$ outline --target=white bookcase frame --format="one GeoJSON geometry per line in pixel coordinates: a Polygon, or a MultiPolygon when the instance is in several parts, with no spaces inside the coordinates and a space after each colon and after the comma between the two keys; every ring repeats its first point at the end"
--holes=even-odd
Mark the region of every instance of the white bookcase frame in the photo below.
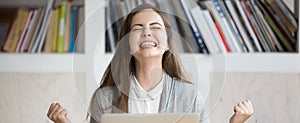
{"type": "MultiPolygon", "coordinates": [[[[104,13],[105,0],[84,0],[85,12],[85,22],[83,27],[85,28],[85,54],[55,54],[57,53],[49,54],[24,54],[4,53],[0,53],[0,72],[5,73],[33,73],[37,72],[52,73],[60,73],[81,72],[86,73],[87,95],[87,102],[89,102],[90,97],[95,88],[96,88],[99,81],[112,56],[112,53],[105,53],[105,12],[104,13]],[[76,63],[76,70],[74,70],[74,58],[76,63]]],[[[206,70],[207,73],[211,72],[212,68],[205,65],[210,63],[210,59],[221,57],[225,59],[225,65],[223,71],[228,72],[241,73],[245,72],[258,73],[262,72],[295,73],[300,73],[300,51],[296,53],[231,53],[212,56],[197,54],[181,54],[184,64],[189,63],[189,59],[197,59],[197,66],[201,66],[201,70],[206,70]]],[[[20,6],[32,3],[37,3],[33,1],[41,1],[39,0],[31,0],[31,2],[20,2],[17,0],[12,0],[8,1],[4,0],[0,0],[2,5],[0,7],[9,7],[20,6]]],[[[291,0],[284,0],[290,3],[291,3],[291,0]]],[[[298,42],[297,46],[299,49],[300,45],[298,42]]],[[[299,2],[296,6],[300,7],[299,2]]],[[[298,32],[298,38],[300,35],[299,30],[298,32]]],[[[291,4],[287,4],[289,5],[291,8],[291,4]]]]}

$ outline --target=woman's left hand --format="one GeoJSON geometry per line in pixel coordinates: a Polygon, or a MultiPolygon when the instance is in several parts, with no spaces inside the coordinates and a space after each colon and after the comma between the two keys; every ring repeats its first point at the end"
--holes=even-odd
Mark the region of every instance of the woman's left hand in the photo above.
{"type": "Polygon", "coordinates": [[[230,119],[230,123],[242,123],[246,121],[249,117],[253,115],[254,111],[251,101],[247,100],[245,101],[240,102],[235,106],[234,107],[234,113],[232,117],[230,119]]]}

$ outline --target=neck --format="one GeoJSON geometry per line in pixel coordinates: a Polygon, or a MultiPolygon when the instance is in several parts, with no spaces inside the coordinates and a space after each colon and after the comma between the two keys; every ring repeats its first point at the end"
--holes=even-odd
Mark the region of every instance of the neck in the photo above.
{"type": "Polygon", "coordinates": [[[161,60],[150,60],[146,59],[148,60],[143,60],[143,62],[139,61],[136,60],[136,71],[135,75],[140,85],[147,91],[149,91],[155,87],[161,80],[163,76],[163,73],[162,64],[161,60]]]}

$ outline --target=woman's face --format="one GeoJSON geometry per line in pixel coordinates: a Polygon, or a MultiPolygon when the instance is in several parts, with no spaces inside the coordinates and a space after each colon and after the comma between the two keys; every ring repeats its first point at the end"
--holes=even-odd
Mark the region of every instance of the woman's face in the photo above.
{"type": "Polygon", "coordinates": [[[130,27],[129,42],[130,46],[130,50],[134,57],[138,59],[140,58],[151,57],[160,56],[161,58],[165,50],[168,50],[167,35],[164,23],[160,15],[153,10],[151,9],[147,9],[137,13],[133,18],[130,27]]]}

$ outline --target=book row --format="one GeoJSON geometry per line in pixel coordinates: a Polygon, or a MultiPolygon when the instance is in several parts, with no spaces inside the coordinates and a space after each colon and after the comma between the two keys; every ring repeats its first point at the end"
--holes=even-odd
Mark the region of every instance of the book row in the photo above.
{"type": "Polygon", "coordinates": [[[62,0],[59,6],[55,6],[55,0],[48,0],[48,2],[46,5],[35,8],[31,8],[21,7],[14,10],[14,13],[7,27],[6,35],[5,39],[1,40],[2,47],[2,51],[6,52],[29,53],[40,53],[44,52],[49,53],[57,53],[80,52],[84,52],[84,41],[82,37],[77,35],[83,35],[85,31],[81,31],[81,26],[84,21],[84,6],[80,5],[74,5],[71,1],[62,0]]]}
{"type": "Polygon", "coordinates": [[[126,0],[108,0],[105,11],[106,17],[106,51],[110,52],[114,52],[120,30],[121,25],[125,17],[132,9],[140,4],[147,3],[159,8],[166,13],[168,19],[172,26],[174,40],[176,45],[180,52],[186,52],[210,54],[234,52],[238,53],[249,52],[297,52],[297,41],[298,23],[296,17],[282,0],[207,0],[126,0]]]}

